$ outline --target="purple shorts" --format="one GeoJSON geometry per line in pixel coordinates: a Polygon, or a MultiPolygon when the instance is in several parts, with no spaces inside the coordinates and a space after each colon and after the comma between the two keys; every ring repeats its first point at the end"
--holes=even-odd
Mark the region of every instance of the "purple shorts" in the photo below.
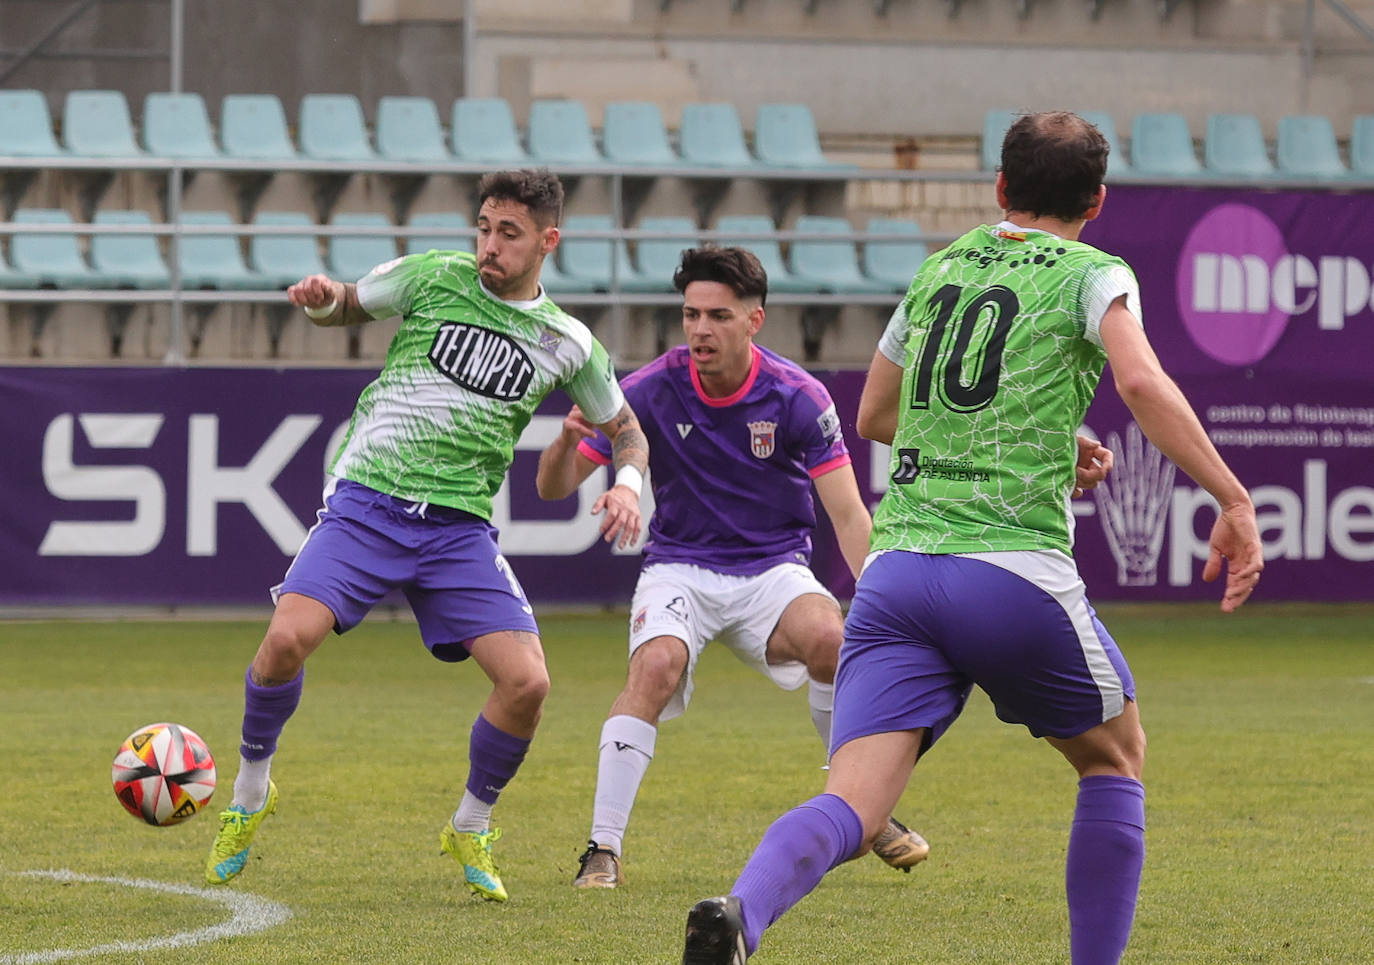
{"type": "Polygon", "coordinates": [[[334,613],[338,634],[353,628],[390,591],[401,589],[415,614],[423,642],[436,659],[459,662],[469,656],[467,644],[480,635],[504,630],[539,631],[532,610],[516,577],[497,547],[497,532],[486,520],[456,509],[411,504],[344,479],[325,492],[325,503],[281,584],[271,589],[274,601],[283,593],[298,593],[321,602],[334,613]]]}
{"type": "Polygon", "coordinates": [[[847,618],[836,682],[831,751],[860,736],[928,727],[927,748],[955,721],[975,683],[989,695],[1000,719],[1025,725],[1034,736],[1073,737],[1121,714],[1125,700],[1134,700],[1134,682],[1123,655],[1088,603],[1071,559],[1063,554],[1043,552],[985,554],[980,558],[892,551],[873,559],[861,576],[847,618]]]}

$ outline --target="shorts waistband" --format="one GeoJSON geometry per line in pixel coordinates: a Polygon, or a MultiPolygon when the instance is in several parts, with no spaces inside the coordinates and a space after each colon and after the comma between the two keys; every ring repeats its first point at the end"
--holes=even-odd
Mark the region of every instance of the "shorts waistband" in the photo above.
{"type": "Polygon", "coordinates": [[[438,505],[421,500],[419,501],[399,498],[379,491],[351,480],[340,479],[337,488],[342,491],[350,491],[354,496],[373,500],[375,504],[386,507],[399,515],[440,523],[455,522],[474,522],[486,524],[488,521],[479,516],[457,508],[438,505]]]}

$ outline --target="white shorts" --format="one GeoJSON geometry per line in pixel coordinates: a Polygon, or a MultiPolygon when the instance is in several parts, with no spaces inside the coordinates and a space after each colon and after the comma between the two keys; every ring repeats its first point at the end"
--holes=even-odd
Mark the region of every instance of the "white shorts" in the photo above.
{"type": "Polygon", "coordinates": [[[799,688],[808,678],[805,664],[795,660],[770,665],[765,657],[768,640],[787,606],[801,595],[818,594],[836,600],[807,567],[794,563],[783,563],[755,576],[728,575],[688,564],[671,564],[647,566],[640,574],[631,603],[629,654],[650,640],[664,635],[681,639],[688,649],[688,666],[660,717],[662,721],[682,715],[692,695],[694,671],[701,653],[713,639],[723,643],[741,660],[787,691],[799,688]]]}

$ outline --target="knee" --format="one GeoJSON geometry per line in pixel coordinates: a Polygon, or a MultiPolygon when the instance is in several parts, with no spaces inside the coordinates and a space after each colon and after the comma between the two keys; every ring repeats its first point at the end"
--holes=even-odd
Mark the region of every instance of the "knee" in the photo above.
{"type": "Polygon", "coordinates": [[[835,678],[840,648],[843,641],[843,632],[839,626],[828,627],[817,633],[812,645],[807,652],[806,663],[808,674],[812,679],[825,683],[832,683],[835,678]]]}
{"type": "Polygon", "coordinates": [[[651,645],[640,648],[632,657],[630,670],[627,676],[626,691],[635,696],[660,699],[665,702],[675,690],[686,668],[685,648],[675,640],[671,645],[651,645]]]}
{"type": "Polygon", "coordinates": [[[294,678],[299,672],[308,656],[318,646],[318,641],[311,639],[310,635],[299,627],[288,624],[283,625],[274,623],[268,628],[253,664],[254,670],[266,677],[285,680],[294,678]]]}
{"type": "Polygon", "coordinates": [[[522,716],[533,716],[538,714],[550,690],[550,680],[546,668],[542,665],[530,667],[518,674],[512,675],[501,681],[496,688],[502,702],[512,711],[522,716]]]}

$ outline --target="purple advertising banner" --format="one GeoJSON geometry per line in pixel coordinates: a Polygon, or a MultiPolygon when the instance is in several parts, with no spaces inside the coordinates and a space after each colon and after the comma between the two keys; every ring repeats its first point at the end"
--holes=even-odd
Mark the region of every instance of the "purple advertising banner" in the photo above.
{"type": "MultiPolygon", "coordinates": [[[[1256,598],[1274,600],[1374,600],[1374,307],[1374,232],[1374,196],[1114,186],[1102,217],[1089,225],[1083,239],[1127,260],[1140,278],[1145,327],[1165,367],[1181,385],[1218,449],[1253,493],[1268,566],[1256,598]]],[[[0,427],[4,444],[0,520],[0,606],[263,604],[299,546],[319,505],[326,462],[371,371],[321,369],[0,367],[0,427]]],[[[1087,417],[1088,428],[1116,451],[1116,468],[1107,483],[1075,503],[1079,568],[1094,600],[1219,600],[1220,587],[1200,581],[1214,509],[1206,493],[1170,465],[1143,437],[1114,391],[1109,370],[1087,417]]],[[[532,600],[542,603],[626,605],[637,569],[637,552],[613,552],[601,542],[589,509],[609,479],[596,473],[575,496],[554,504],[538,501],[533,483],[538,452],[557,434],[569,402],[556,393],[541,408],[518,445],[515,465],[494,509],[503,547],[532,600]]],[[[838,406],[861,488],[872,505],[886,488],[886,450],[858,438],[853,430],[863,373],[820,371],[838,406]]],[[[825,522],[816,533],[815,570],[838,594],[848,598],[853,586],[825,522]]]]}

